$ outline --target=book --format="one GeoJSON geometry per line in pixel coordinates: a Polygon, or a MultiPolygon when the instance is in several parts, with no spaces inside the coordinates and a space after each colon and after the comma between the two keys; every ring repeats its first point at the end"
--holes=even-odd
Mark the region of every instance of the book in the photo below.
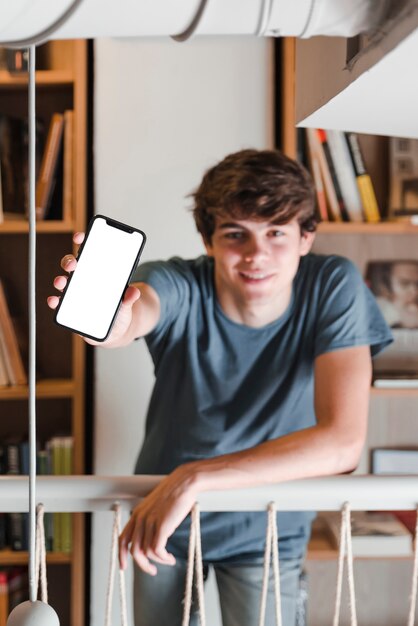
{"type": "Polygon", "coordinates": [[[382,374],[388,372],[391,376],[396,372],[396,378],[392,376],[393,380],[399,380],[401,375],[405,378],[415,379],[418,369],[418,259],[371,260],[366,266],[365,279],[374,296],[384,318],[391,329],[394,342],[373,360],[374,379],[384,380],[382,374]]]}
{"type": "Polygon", "coordinates": [[[1,157],[0,159],[0,223],[3,223],[4,221],[3,199],[2,196],[3,193],[2,189],[2,185],[1,166],[1,157]]]}
{"type": "Polygon", "coordinates": [[[318,129],[316,130],[318,138],[322,147],[331,182],[338,205],[338,211],[335,211],[339,220],[343,219],[344,221],[348,221],[348,217],[341,190],[338,178],[337,177],[334,163],[331,154],[328,141],[327,131],[323,129],[318,129]]]}
{"type": "Polygon", "coordinates": [[[383,474],[418,475],[418,448],[375,448],[371,450],[371,469],[373,474],[383,474]]]}
{"type": "MultiPolygon", "coordinates": [[[[22,119],[11,116],[0,114],[0,160],[1,182],[1,201],[3,220],[27,219],[29,203],[28,192],[28,144],[29,140],[28,129],[28,123],[26,117],[22,119]]],[[[44,125],[41,119],[37,117],[35,126],[36,140],[36,152],[35,173],[38,178],[41,157],[43,152],[44,136],[44,125]]]]}
{"type": "Polygon", "coordinates": [[[46,218],[51,207],[51,202],[57,174],[57,168],[62,147],[62,142],[64,123],[64,116],[60,113],[54,113],[51,119],[48,132],[38,178],[36,188],[36,216],[38,220],[42,220],[46,218]]]}
{"type": "Polygon", "coordinates": [[[340,208],[333,184],[330,172],[323,148],[318,136],[316,129],[308,128],[307,130],[308,144],[312,153],[316,155],[318,163],[325,193],[327,208],[327,212],[330,220],[337,221],[341,221],[340,208]]]}
{"type": "MultiPolygon", "coordinates": [[[[391,513],[369,512],[362,512],[354,511],[351,515],[351,525],[353,556],[357,557],[388,556],[411,556],[413,551],[413,540],[412,535],[396,516],[391,513]]],[[[339,548],[340,540],[341,514],[337,512],[331,512],[324,514],[325,527],[330,541],[335,548],[339,548]]]]}
{"type": "Polygon", "coordinates": [[[399,137],[392,137],[389,141],[390,184],[389,197],[389,217],[396,217],[399,212],[413,213],[418,214],[418,140],[399,137]]]}
{"type": "MultiPolygon", "coordinates": [[[[13,551],[21,551],[27,549],[27,542],[25,518],[25,514],[20,512],[12,512],[8,514],[7,522],[8,526],[8,543],[13,551]]],[[[14,439],[10,439],[5,444],[5,473],[8,475],[21,475],[21,455],[20,440],[14,439]]]]}
{"type": "Polygon", "coordinates": [[[17,336],[10,313],[7,302],[4,287],[0,279],[0,341],[2,348],[2,353],[5,358],[6,367],[10,383],[14,385],[23,385],[27,384],[27,377],[20,352],[17,336]]]}
{"type": "Polygon", "coordinates": [[[376,197],[373,183],[365,165],[357,134],[349,131],[345,135],[356,177],[358,187],[362,202],[363,210],[367,222],[379,222],[381,217],[376,197]]]}
{"type": "Polygon", "coordinates": [[[388,389],[413,389],[418,388],[418,374],[411,372],[383,371],[385,372],[374,372],[372,384],[375,388],[388,389]]]}
{"type": "Polygon", "coordinates": [[[324,186],[322,178],[319,157],[318,153],[319,145],[312,136],[314,129],[306,129],[306,140],[308,164],[313,179],[316,195],[317,210],[318,216],[321,221],[328,221],[327,205],[324,186]]]}
{"type": "Polygon", "coordinates": [[[66,222],[70,222],[72,218],[73,208],[73,166],[74,118],[74,110],[66,110],[64,113],[64,141],[63,164],[63,196],[62,219],[66,222]]]}
{"type": "MultiPolygon", "coordinates": [[[[61,469],[63,475],[71,475],[73,468],[73,437],[69,436],[61,438],[60,446],[61,448],[61,469]]],[[[62,552],[69,553],[72,551],[72,514],[69,512],[63,512],[61,515],[61,548],[62,552]]]]}
{"type": "Polygon", "coordinates": [[[344,133],[338,130],[327,130],[326,132],[330,152],[341,191],[342,199],[350,221],[355,222],[363,222],[363,208],[354,168],[350,155],[344,133]]]}
{"type": "Polygon", "coordinates": [[[3,343],[0,339],[0,386],[8,386],[10,382],[7,369],[5,357],[3,350],[3,343]]]}

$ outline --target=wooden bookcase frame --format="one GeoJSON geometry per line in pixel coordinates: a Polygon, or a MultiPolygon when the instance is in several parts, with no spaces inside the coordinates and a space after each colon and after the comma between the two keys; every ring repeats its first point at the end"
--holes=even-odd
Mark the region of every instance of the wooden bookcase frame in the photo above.
{"type": "MultiPolygon", "coordinates": [[[[61,246],[72,246],[72,232],[85,230],[86,225],[87,199],[86,187],[87,183],[87,42],[83,40],[50,41],[37,50],[37,60],[42,68],[36,71],[37,91],[42,106],[54,111],[56,105],[62,106],[63,97],[71,101],[74,112],[73,159],[73,202],[71,219],[66,221],[60,220],[46,220],[37,222],[38,247],[44,246],[50,248],[55,238],[59,239],[58,245],[52,246],[64,254],[67,248],[61,246]]],[[[37,398],[44,403],[56,401],[70,405],[64,410],[68,414],[63,419],[74,439],[73,474],[83,474],[85,470],[85,362],[86,352],[84,340],[74,335],[64,339],[69,347],[63,351],[63,359],[67,358],[71,364],[66,377],[46,376],[37,382],[37,398]]],[[[71,615],[60,615],[61,624],[70,624],[74,626],[83,626],[85,618],[85,521],[83,514],[73,514],[73,548],[71,554],[49,553],[46,561],[55,567],[70,568],[62,578],[70,583],[67,602],[71,615]]],[[[13,243],[17,242],[24,247],[27,241],[28,223],[23,216],[21,220],[13,220],[0,223],[0,245],[13,248],[13,243]]],[[[26,98],[27,76],[14,75],[3,69],[0,73],[0,91],[17,102],[26,98]]],[[[14,411],[14,404],[21,402],[23,407],[28,394],[27,386],[0,387],[0,403],[14,411]]],[[[6,566],[27,563],[27,553],[0,551],[0,566],[6,566]]],[[[52,315],[48,315],[46,302],[38,300],[38,316],[48,317],[46,324],[53,325],[52,315]]],[[[53,274],[59,272],[59,257],[53,259],[51,254],[50,262],[53,267],[48,267],[48,275],[44,282],[49,281],[51,290],[49,271],[53,274]]],[[[38,345],[48,341],[48,336],[37,336],[38,345]]],[[[0,278],[3,272],[0,260],[0,278]]],[[[61,424],[57,417],[57,428],[61,424]]],[[[60,593],[67,593],[61,588],[60,593]]]]}

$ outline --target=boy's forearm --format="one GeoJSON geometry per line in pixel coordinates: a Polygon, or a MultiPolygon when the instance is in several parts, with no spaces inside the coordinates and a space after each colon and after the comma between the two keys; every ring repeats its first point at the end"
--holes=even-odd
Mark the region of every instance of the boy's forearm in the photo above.
{"type": "Polygon", "coordinates": [[[363,441],[361,437],[349,436],[336,437],[332,429],[319,425],[266,442],[247,450],[187,464],[184,469],[192,474],[194,487],[198,493],[211,490],[251,487],[258,485],[319,476],[343,473],[355,469],[362,449],[363,441]]]}

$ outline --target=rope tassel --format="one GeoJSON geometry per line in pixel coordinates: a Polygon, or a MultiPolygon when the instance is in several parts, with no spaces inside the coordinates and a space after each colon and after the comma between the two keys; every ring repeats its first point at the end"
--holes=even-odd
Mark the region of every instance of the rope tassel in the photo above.
{"type": "MultiPolygon", "coordinates": [[[[111,553],[106,603],[105,622],[105,626],[111,626],[111,621],[113,594],[115,573],[118,554],[118,540],[121,530],[121,509],[120,504],[116,503],[113,505],[114,516],[112,532],[111,553]]],[[[121,626],[128,626],[127,614],[126,591],[124,570],[119,568],[119,589],[121,616],[121,626]]]]}
{"type": "Polygon", "coordinates": [[[351,513],[350,504],[347,502],[343,505],[341,518],[340,539],[336,596],[333,622],[333,626],[338,626],[340,615],[341,600],[343,576],[344,560],[347,559],[347,567],[350,603],[351,626],[357,626],[356,602],[354,581],[353,560],[352,544],[351,521],[351,513]]]}

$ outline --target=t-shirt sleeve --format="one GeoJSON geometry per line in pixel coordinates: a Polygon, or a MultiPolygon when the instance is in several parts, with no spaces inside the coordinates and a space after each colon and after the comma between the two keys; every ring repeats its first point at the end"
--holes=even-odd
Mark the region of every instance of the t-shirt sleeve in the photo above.
{"type": "Polygon", "coordinates": [[[332,257],[322,272],[318,306],[318,314],[315,341],[315,356],[338,349],[363,345],[370,345],[371,355],[375,356],[393,341],[391,332],[379,309],[375,299],[355,265],[347,259],[340,257],[332,257]]]}
{"type": "Polygon", "coordinates": [[[160,302],[160,318],[158,323],[152,334],[159,335],[163,334],[171,325],[184,305],[190,299],[190,282],[187,266],[181,259],[173,258],[167,261],[162,261],[148,262],[140,265],[135,272],[132,282],[143,282],[149,284],[157,292],[160,302]]]}

